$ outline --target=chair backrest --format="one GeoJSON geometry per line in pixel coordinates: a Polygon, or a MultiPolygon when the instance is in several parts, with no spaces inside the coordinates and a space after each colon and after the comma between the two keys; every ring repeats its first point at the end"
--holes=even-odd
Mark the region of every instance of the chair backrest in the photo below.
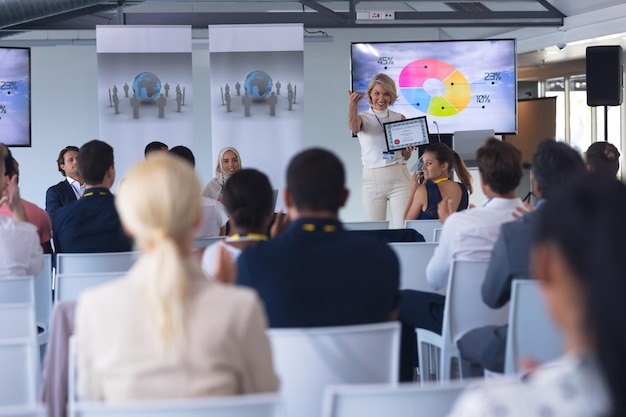
{"type": "Polygon", "coordinates": [[[268,333],[272,348],[275,369],[281,381],[281,392],[285,400],[288,417],[320,417],[324,386],[331,384],[358,383],[390,383],[398,381],[400,325],[397,321],[377,324],[316,328],[270,329],[268,333]]]}
{"type": "Polygon", "coordinates": [[[326,388],[323,406],[322,417],[413,417],[422,415],[430,417],[444,417],[448,415],[456,399],[467,385],[457,382],[445,386],[431,384],[424,386],[417,384],[367,384],[345,385],[333,385],[326,388]]]}
{"type": "Polygon", "coordinates": [[[0,417],[46,417],[47,415],[46,410],[42,404],[37,405],[17,406],[4,406],[0,407],[0,417]]]}
{"type": "Polygon", "coordinates": [[[460,337],[472,329],[488,325],[502,325],[507,323],[508,317],[508,304],[500,309],[491,309],[482,301],[481,287],[485,277],[489,261],[453,260],[451,266],[446,295],[446,303],[444,309],[444,320],[442,330],[442,337],[447,338],[448,343],[455,344],[460,337]]]}
{"type": "Polygon", "coordinates": [[[56,265],[56,274],[72,274],[95,273],[122,272],[128,271],[139,256],[139,252],[112,252],[110,253],[61,253],[57,254],[56,265]]]}
{"type": "Polygon", "coordinates": [[[405,220],[405,228],[409,229],[413,229],[417,231],[424,236],[427,242],[433,241],[434,233],[434,229],[442,227],[442,223],[437,219],[433,220],[405,220]]]}
{"type": "Polygon", "coordinates": [[[100,285],[113,280],[120,278],[125,275],[125,272],[121,271],[120,272],[77,274],[58,274],[56,277],[56,281],[54,295],[54,302],[67,300],[76,301],[83,290],[100,285]]]}
{"type": "Polygon", "coordinates": [[[441,236],[442,228],[435,228],[433,231],[433,241],[435,242],[439,242],[441,236]]]}
{"type": "Polygon", "coordinates": [[[560,357],[563,352],[563,341],[561,333],[553,321],[545,306],[541,297],[539,285],[536,281],[528,279],[513,280],[510,304],[505,363],[505,374],[519,373],[519,359],[526,358],[543,363],[560,357]]]}
{"type": "Polygon", "coordinates": [[[43,254],[43,267],[39,274],[34,279],[34,290],[36,314],[37,325],[41,327],[47,338],[52,307],[52,254],[43,254]]]}
{"type": "Polygon", "coordinates": [[[76,417],[280,417],[284,416],[282,399],[275,394],[257,394],[214,398],[193,398],[170,400],[140,401],[128,403],[78,402],[74,405],[71,416],[76,417]]]}
{"type": "Polygon", "coordinates": [[[372,221],[350,222],[344,222],[343,227],[347,230],[378,230],[389,229],[389,221],[372,221]]]}
{"type": "Polygon", "coordinates": [[[39,348],[34,337],[28,338],[0,339],[0,406],[15,405],[36,405],[38,398],[39,376],[39,348]]]}
{"type": "Polygon", "coordinates": [[[37,333],[35,314],[35,306],[31,303],[18,303],[16,304],[0,304],[0,339],[31,338],[35,338],[37,333]]]}
{"type": "Polygon", "coordinates": [[[203,249],[213,244],[223,240],[225,239],[225,236],[219,236],[215,237],[211,237],[197,238],[194,241],[194,249],[203,249]]]}
{"type": "Polygon", "coordinates": [[[35,297],[34,280],[33,276],[21,276],[17,277],[0,277],[0,304],[7,303],[35,303],[35,297]]]}
{"type": "MultiPolygon", "coordinates": [[[[397,256],[400,264],[400,289],[407,289],[430,292],[437,292],[431,288],[426,279],[426,267],[433,254],[438,243],[432,242],[392,242],[388,245],[393,249],[397,256]]],[[[446,290],[442,290],[438,293],[444,294],[446,290]]]]}

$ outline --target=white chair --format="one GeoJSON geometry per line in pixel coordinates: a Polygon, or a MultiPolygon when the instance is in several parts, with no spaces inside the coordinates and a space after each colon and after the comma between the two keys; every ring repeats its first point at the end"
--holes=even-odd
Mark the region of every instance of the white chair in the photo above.
{"type": "Polygon", "coordinates": [[[563,352],[563,342],[561,332],[554,323],[542,300],[538,283],[533,280],[514,280],[512,284],[505,361],[505,374],[514,374],[520,372],[519,365],[519,358],[529,358],[542,363],[558,358],[563,352]]]}
{"type": "Polygon", "coordinates": [[[37,331],[35,316],[35,306],[31,303],[22,303],[10,304],[0,304],[0,339],[30,338],[35,339],[37,331]]]}
{"type": "Polygon", "coordinates": [[[46,417],[47,415],[46,410],[42,404],[37,405],[21,406],[0,406],[0,417],[46,417]]]}
{"type": "Polygon", "coordinates": [[[454,360],[460,374],[460,362],[459,353],[456,343],[460,337],[472,329],[488,325],[501,325],[506,323],[508,318],[508,305],[496,310],[490,308],[482,301],[481,288],[488,265],[488,261],[453,260],[451,265],[447,288],[443,319],[442,334],[440,335],[425,329],[416,329],[418,346],[420,376],[423,384],[435,374],[441,382],[451,379],[454,360]],[[430,356],[431,350],[427,349],[428,345],[435,347],[436,351],[435,357],[430,356]],[[434,370],[431,362],[435,362],[434,370]]]}
{"type": "Polygon", "coordinates": [[[439,242],[441,236],[442,228],[435,228],[433,231],[433,242],[439,242]]]}
{"type": "Polygon", "coordinates": [[[48,343],[50,319],[52,308],[52,254],[43,254],[43,267],[41,271],[34,279],[34,290],[36,314],[37,326],[42,330],[38,335],[38,340],[40,345],[48,343]]]}
{"type": "Polygon", "coordinates": [[[203,249],[225,239],[225,236],[219,236],[215,237],[211,237],[197,238],[194,241],[194,249],[203,249]]]}
{"type": "Polygon", "coordinates": [[[71,274],[94,273],[125,272],[129,270],[139,256],[139,252],[133,252],[90,253],[60,253],[56,255],[56,274],[71,274]]]}
{"type": "Polygon", "coordinates": [[[28,338],[0,339],[0,406],[19,405],[34,405],[37,403],[40,384],[39,350],[35,337],[26,337],[28,338]]]}
{"type": "Polygon", "coordinates": [[[343,225],[344,229],[349,230],[378,230],[389,229],[389,221],[372,221],[350,222],[344,222],[343,225]]]}
{"type": "Polygon", "coordinates": [[[397,256],[400,264],[400,289],[407,289],[445,294],[445,290],[436,291],[431,288],[426,279],[426,267],[432,256],[438,243],[430,242],[392,242],[387,244],[393,249],[397,256]]]}
{"type": "Polygon", "coordinates": [[[435,385],[422,386],[418,384],[403,384],[399,385],[377,384],[333,385],[326,388],[323,406],[322,417],[411,417],[423,415],[430,417],[443,417],[447,416],[457,398],[467,385],[458,382],[443,386],[435,385]]]}
{"type": "Polygon", "coordinates": [[[283,404],[281,398],[275,394],[257,394],[214,398],[192,398],[169,400],[142,401],[122,403],[86,402],[77,402],[70,413],[70,417],[280,417],[284,416],[283,404]]]}
{"type": "Polygon", "coordinates": [[[56,281],[54,295],[54,301],[76,301],[83,290],[100,285],[113,280],[118,279],[125,275],[124,271],[119,272],[99,273],[73,274],[60,274],[56,276],[56,281]]]}
{"type": "Polygon", "coordinates": [[[0,277],[0,304],[7,303],[35,303],[35,297],[34,280],[33,276],[21,276],[17,277],[0,277]]]}
{"type": "Polygon", "coordinates": [[[398,382],[399,360],[400,325],[397,321],[377,324],[316,328],[270,329],[268,333],[271,342],[275,369],[281,381],[281,392],[284,398],[288,417],[320,417],[324,386],[331,384],[354,383],[394,383],[398,382]]]}
{"type": "Polygon", "coordinates": [[[424,238],[427,243],[433,241],[434,234],[434,230],[442,227],[442,223],[437,219],[433,220],[405,220],[404,227],[407,229],[411,229],[415,230],[421,234],[424,238]]]}

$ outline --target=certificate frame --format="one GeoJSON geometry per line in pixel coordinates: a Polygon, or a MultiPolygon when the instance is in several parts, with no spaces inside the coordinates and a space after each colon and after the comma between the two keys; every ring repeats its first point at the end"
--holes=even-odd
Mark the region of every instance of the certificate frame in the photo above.
{"type": "Polygon", "coordinates": [[[393,122],[384,123],[383,128],[385,136],[387,149],[390,152],[402,150],[408,147],[428,145],[430,143],[428,125],[425,115],[417,117],[393,122]]]}

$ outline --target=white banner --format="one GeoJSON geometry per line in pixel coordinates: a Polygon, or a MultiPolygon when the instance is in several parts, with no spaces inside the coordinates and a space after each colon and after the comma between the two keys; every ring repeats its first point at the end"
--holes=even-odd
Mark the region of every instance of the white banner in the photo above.
{"type": "Polygon", "coordinates": [[[115,164],[119,181],[133,164],[144,158],[145,145],[153,141],[165,142],[169,147],[183,145],[193,149],[193,108],[191,27],[153,27],[108,26],[96,28],[98,61],[98,93],[100,117],[100,139],[112,145],[115,151],[115,164]]]}
{"type": "MultiPolygon", "coordinates": [[[[274,189],[284,189],[286,168],[291,157],[302,149],[304,132],[304,102],[303,25],[291,25],[229,25],[209,27],[209,40],[211,79],[212,150],[215,164],[221,149],[228,146],[236,148],[241,156],[242,167],[258,169],[268,175],[274,189]]],[[[283,201],[280,197],[277,202],[277,209],[283,208],[283,201]]]]}

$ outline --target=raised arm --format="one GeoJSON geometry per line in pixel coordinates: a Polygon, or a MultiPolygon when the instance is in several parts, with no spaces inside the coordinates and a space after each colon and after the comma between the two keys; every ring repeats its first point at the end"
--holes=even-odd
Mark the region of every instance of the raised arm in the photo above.
{"type": "Polygon", "coordinates": [[[349,99],[349,106],[348,121],[350,130],[354,133],[358,133],[361,129],[362,124],[362,120],[358,113],[358,103],[363,96],[357,92],[348,91],[349,99]]]}
{"type": "Polygon", "coordinates": [[[427,195],[426,191],[425,186],[418,183],[419,177],[417,173],[414,173],[411,182],[412,191],[416,183],[415,189],[412,193],[411,192],[412,196],[409,202],[405,211],[404,220],[413,220],[418,219],[425,206],[427,206],[427,195]]]}

